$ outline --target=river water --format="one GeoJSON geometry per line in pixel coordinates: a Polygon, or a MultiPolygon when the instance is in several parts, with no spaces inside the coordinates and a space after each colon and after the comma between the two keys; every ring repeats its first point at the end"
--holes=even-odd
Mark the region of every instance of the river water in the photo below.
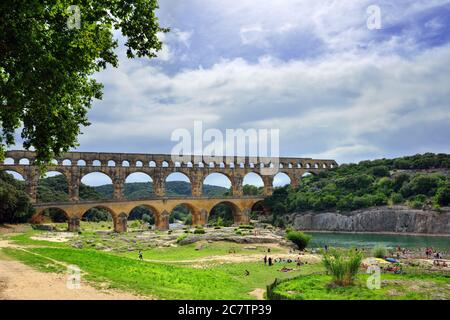
{"type": "Polygon", "coordinates": [[[322,247],[327,244],[330,247],[364,247],[371,248],[377,245],[381,245],[390,248],[395,248],[399,246],[403,248],[418,248],[431,247],[449,252],[450,252],[450,237],[440,236],[412,235],[371,234],[353,233],[333,233],[311,232],[305,232],[308,234],[312,235],[312,239],[308,246],[312,248],[322,247]]]}

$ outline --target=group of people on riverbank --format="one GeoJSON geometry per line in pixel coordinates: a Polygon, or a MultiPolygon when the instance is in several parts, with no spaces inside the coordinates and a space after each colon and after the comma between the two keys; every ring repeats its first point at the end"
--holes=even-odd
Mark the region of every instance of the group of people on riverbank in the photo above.
{"type": "MultiPolygon", "coordinates": [[[[308,263],[307,261],[303,262],[298,256],[296,259],[290,258],[272,258],[271,256],[265,255],[263,259],[264,264],[270,266],[274,265],[276,263],[296,263],[297,267],[308,263]]],[[[293,269],[291,269],[284,267],[279,271],[289,271],[293,269]]],[[[288,252],[293,254],[297,253],[294,249],[292,249],[288,252]]],[[[270,247],[267,252],[270,253],[270,247]]]]}

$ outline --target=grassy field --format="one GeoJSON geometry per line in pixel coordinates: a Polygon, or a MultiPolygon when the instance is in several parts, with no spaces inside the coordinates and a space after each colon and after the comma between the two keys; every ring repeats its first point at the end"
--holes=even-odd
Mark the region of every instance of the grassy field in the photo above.
{"type": "Polygon", "coordinates": [[[331,276],[325,274],[302,276],[297,278],[280,284],[275,288],[274,292],[291,299],[310,300],[326,299],[327,300],[407,300],[450,299],[450,274],[423,274],[381,274],[381,289],[369,289],[366,284],[368,275],[363,274],[359,275],[355,285],[347,287],[338,287],[330,285],[331,281],[331,276]]]}
{"type": "MultiPolygon", "coordinates": [[[[240,255],[262,254],[267,250],[266,246],[239,244],[228,242],[200,243],[174,247],[156,248],[144,251],[144,259],[161,261],[161,262],[139,261],[137,252],[104,252],[87,247],[82,249],[73,248],[69,242],[56,242],[32,239],[35,237],[41,237],[49,233],[43,231],[31,230],[25,233],[13,235],[8,237],[15,245],[20,245],[21,249],[11,248],[2,248],[2,253],[12,258],[45,272],[65,272],[64,264],[76,264],[85,274],[83,278],[93,285],[101,285],[128,291],[161,299],[254,299],[250,292],[257,288],[263,289],[277,277],[284,278],[309,273],[314,266],[306,266],[302,270],[286,273],[278,271],[284,266],[293,268],[293,263],[280,263],[271,267],[265,266],[262,261],[258,262],[232,263],[204,262],[195,266],[191,263],[169,263],[163,261],[170,261],[193,260],[213,256],[228,256],[230,251],[240,255]],[[196,250],[200,244],[202,250],[196,250]],[[247,270],[251,275],[246,275],[247,270]]],[[[85,232],[74,237],[85,240],[99,240],[100,236],[92,232],[85,232]]],[[[272,254],[285,251],[278,248],[271,248],[272,254]]],[[[115,235],[108,235],[104,237],[118,237],[115,235]]]]}
{"type": "MultiPolygon", "coordinates": [[[[95,283],[108,283],[110,288],[117,288],[165,299],[249,299],[254,298],[249,293],[256,288],[263,288],[277,277],[284,277],[297,275],[301,272],[292,272],[290,275],[277,271],[286,264],[269,267],[265,266],[262,262],[214,265],[197,268],[178,266],[171,264],[147,262],[113,254],[86,249],[81,250],[68,248],[30,248],[25,251],[18,249],[4,248],[3,252],[14,258],[43,271],[57,271],[57,267],[44,267],[48,265],[53,265],[52,259],[63,263],[78,265],[86,274],[85,279],[95,283]],[[249,276],[245,276],[245,270],[250,272],[249,276]]],[[[305,269],[304,273],[310,271],[305,269]]]]}
{"type": "MultiPolygon", "coordinates": [[[[254,245],[248,245],[236,244],[228,242],[218,241],[219,242],[207,243],[196,243],[173,247],[154,248],[147,250],[143,250],[143,258],[149,260],[175,261],[186,260],[190,260],[212,256],[217,256],[228,255],[231,249],[233,253],[247,255],[260,253],[263,254],[267,251],[267,246],[261,245],[256,246],[254,245]],[[197,250],[200,246],[202,249],[197,250]]],[[[137,258],[137,252],[127,252],[122,255],[132,258],[137,258]]],[[[283,251],[278,248],[272,248],[271,251],[274,254],[283,251]]]]}
{"type": "MultiPolygon", "coordinates": [[[[89,230],[71,236],[69,242],[56,242],[44,240],[49,235],[63,236],[67,233],[52,233],[36,230],[30,230],[23,233],[1,236],[18,247],[8,247],[0,249],[0,259],[8,258],[18,260],[43,272],[65,272],[68,264],[78,265],[83,273],[83,280],[94,286],[115,288],[157,299],[254,299],[253,290],[264,289],[276,279],[295,278],[277,286],[274,292],[295,299],[450,299],[450,274],[408,273],[404,275],[382,274],[382,287],[378,290],[369,290],[365,284],[367,275],[361,273],[355,286],[344,288],[337,288],[329,285],[331,278],[324,274],[324,268],[321,263],[312,263],[296,267],[294,263],[278,263],[271,267],[264,265],[261,260],[252,262],[230,260],[229,257],[247,257],[253,254],[258,254],[258,260],[266,253],[267,245],[238,244],[224,241],[212,242],[203,241],[192,244],[145,249],[143,253],[144,261],[139,261],[137,250],[129,251],[122,251],[123,244],[135,243],[134,249],[139,247],[139,240],[135,239],[137,233],[117,234],[105,234],[92,231],[98,229],[98,224],[89,224],[89,230]],[[108,251],[94,249],[98,243],[110,246],[108,251]],[[74,242],[82,242],[83,249],[73,247],[74,242]],[[289,272],[280,272],[283,267],[296,269],[289,272]],[[213,256],[221,256],[221,259],[207,259],[213,256]]],[[[272,247],[270,256],[275,257],[280,253],[286,253],[289,249],[278,247],[272,247]]],[[[168,237],[167,233],[161,233],[161,237],[168,237]]]]}

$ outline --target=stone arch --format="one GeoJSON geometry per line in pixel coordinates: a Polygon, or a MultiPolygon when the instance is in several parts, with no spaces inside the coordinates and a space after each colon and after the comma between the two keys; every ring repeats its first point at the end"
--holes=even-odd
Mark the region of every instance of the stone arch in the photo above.
{"type": "Polygon", "coordinates": [[[6,173],[10,175],[12,175],[15,180],[24,181],[26,181],[26,176],[24,171],[23,173],[23,171],[13,167],[13,168],[4,167],[0,169],[1,172],[6,173]]]}
{"type": "Polygon", "coordinates": [[[65,166],[70,166],[72,165],[72,161],[69,159],[65,159],[62,161],[62,165],[65,166]]]}
{"type": "Polygon", "coordinates": [[[305,171],[302,175],[301,177],[307,177],[312,175],[316,175],[316,173],[312,171],[305,171]]]}
{"type": "Polygon", "coordinates": [[[291,184],[293,179],[289,174],[283,171],[279,171],[278,173],[274,175],[272,185],[273,183],[273,187],[282,187],[291,184]]]}
{"type": "MultiPolygon", "coordinates": [[[[91,186],[92,187],[96,187],[104,185],[113,185],[113,180],[111,176],[106,171],[102,170],[99,168],[98,170],[94,170],[83,173],[80,178],[80,182],[85,185],[91,186]]],[[[114,196],[114,186],[113,188],[113,193],[109,199],[112,199],[114,196]]]]}
{"type": "Polygon", "coordinates": [[[205,185],[209,185],[227,188],[229,191],[224,192],[224,196],[226,194],[231,195],[232,193],[233,181],[231,176],[226,173],[222,172],[210,172],[210,173],[204,176],[202,180],[202,185],[203,193],[205,192],[204,187],[205,185]]]}
{"type": "Polygon", "coordinates": [[[45,190],[51,189],[58,194],[58,201],[66,201],[70,200],[69,185],[71,181],[71,177],[70,172],[57,167],[55,167],[47,171],[44,176],[39,178],[37,181],[37,201],[42,203],[49,202],[54,202],[56,199],[46,199],[45,194],[45,190]],[[67,193],[67,198],[63,195],[67,193]]]}
{"type": "Polygon", "coordinates": [[[250,217],[253,218],[257,218],[257,216],[262,215],[266,215],[268,214],[268,210],[264,205],[264,200],[260,200],[253,203],[250,210],[250,217]]]}
{"type": "MultiPolygon", "coordinates": [[[[172,223],[172,220],[176,218],[183,218],[176,215],[176,210],[181,211],[181,214],[187,214],[186,218],[185,216],[184,222],[188,221],[187,222],[186,224],[190,224],[195,225],[200,224],[202,223],[198,223],[199,219],[200,210],[195,206],[192,204],[188,202],[181,202],[175,205],[174,205],[170,208],[169,223],[172,223]],[[187,209],[188,212],[183,212],[187,209]]],[[[182,220],[183,222],[183,219],[178,219],[182,220]]]]}
{"type": "Polygon", "coordinates": [[[110,167],[116,167],[116,162],[113,160],[108,160],[107,162],[107,166],[110,167]]]}
{"type": "Polygon", "coordinates": [[[242,182],[243,188],[243,195],[257,195],[261,192],[264,187],[264,181],[260,174],[257,172],[248,172],[243,178],[242,182]]]}
{"type": "MultiPolygon", "coordinates": [[[[80,220],[87,221],[91,221],[95,222],[102,221],[112,221],[113,223],[114,231],[116,226],[118,215],[113,209],[105,205],[93,205],[83,212],[81,214],[79,218],[80,220]],[[101,212],[96,212],[93,210],[97,210],[101,212]],[[107,215],[104,214],[107,213],[107,215]]],[[[111,229],[111,226],[107,228],[111,229]]]]}
{"type": "Polygon", "coordinates": [[[41,210],[37,210],[33,216],[32,215],[31,222],[34,223],[41,223],[45,222],[44,220],[44,216],[49,215],[49,216],[52,220],[52,222],[64,222],[69,221],[71,217],[66,210],[57,206],[51,206],[44,208],[41,210]],[[61,217],[56,214],[57,212],[62,214],[64,217],[64,221],[60,221],[58,220],[54,221],[54,218],[50,217],[53,215],[59,217],[56,219],[60,219],[58,218],[61,217]]]}
{"type": "Polygon", "coordinates": [[[179,171],[174,171],[176,172],[171,172],[167,173],[164,177],[164,182],[166,186],[166,191],[167,189],[167,183],[170,182],[179,182],[178,184],[180,188],[181,188],[179,192],[183,195],[190,196],[192,195],[192,184],[191,177],[187,174],[183,172],[179,171]]]}
{"type": "Polygon", "coordinates": [[[18,165],[30,165],[30,161],[31,163],[30,159],[26,158],[21,158],[18,163],[20,164],[18,165]]]}
{"type": "Polygon", "coordinates": [[[127,174],[124,180],[124,188],[128,188],[126,199],[134,200],[137,199],[141,199],[151,197],[155,195],[152,185],[154,185],[154,180],[151,174],[140,170],[136,170],[127,174]],[[129,189],[133,186],[126,186],[130,183],[137,183],[141,185],[144,185],[145,189],[133,191],[133,189],[129,189]],[[138,191],[138,193],[135,192],[138,191]]]}
{"type": "Polygon", "coordinates": [[[216,202],[208,212],[207,223],[210,224],[210,222],[217,221],[214,217],[214,215],[219,215],[225,217],[223,220],[225,224],[229,224],[229,216],[231,213],[233,224],[237,224],[241,223],[241,219],[242,213],[241,209],[234,203],[231,201],[224,200],[216,202]]]}
{"type": "Polygon", "coordinates": [[[3,162],[4,165],[14,165],[15,163],[15,159],[11,157],[6,157],[3,162]]]}
{"type": "Polygon", "coordinates": [[[86,161],[83,159],[79,159],[77,162],[77,166],[86,166],[86,161]]]}
{"type": "Polygon", "coordinates": [[[92,161],[92,166],[98,167],[102,166],[102,162],[99,160],[97,159],[92,161]]]}

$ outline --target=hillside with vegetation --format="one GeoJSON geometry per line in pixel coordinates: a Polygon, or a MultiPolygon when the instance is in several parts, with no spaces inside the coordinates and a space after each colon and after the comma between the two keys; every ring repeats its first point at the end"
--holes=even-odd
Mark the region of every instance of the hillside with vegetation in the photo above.
{"type": "Polygon", "coordinates": [[[280,216],[287,213],[312,211],[317,212],[333,211],[346,213],[354,210],[393,204],[405,205],[417,209],[430,209],[439,211],[441,207],[450,206],[450,155],[426,153],[427,154],[391,159],[381,159],[369,161],[363,161],[356,164],[344,164],[336,168],[313,175],[303,177],[299,187],[295,189],[288,186],[274,190],[274,194],[265,200],[267,206],[271,208],[275,220],[280,216]]]}

